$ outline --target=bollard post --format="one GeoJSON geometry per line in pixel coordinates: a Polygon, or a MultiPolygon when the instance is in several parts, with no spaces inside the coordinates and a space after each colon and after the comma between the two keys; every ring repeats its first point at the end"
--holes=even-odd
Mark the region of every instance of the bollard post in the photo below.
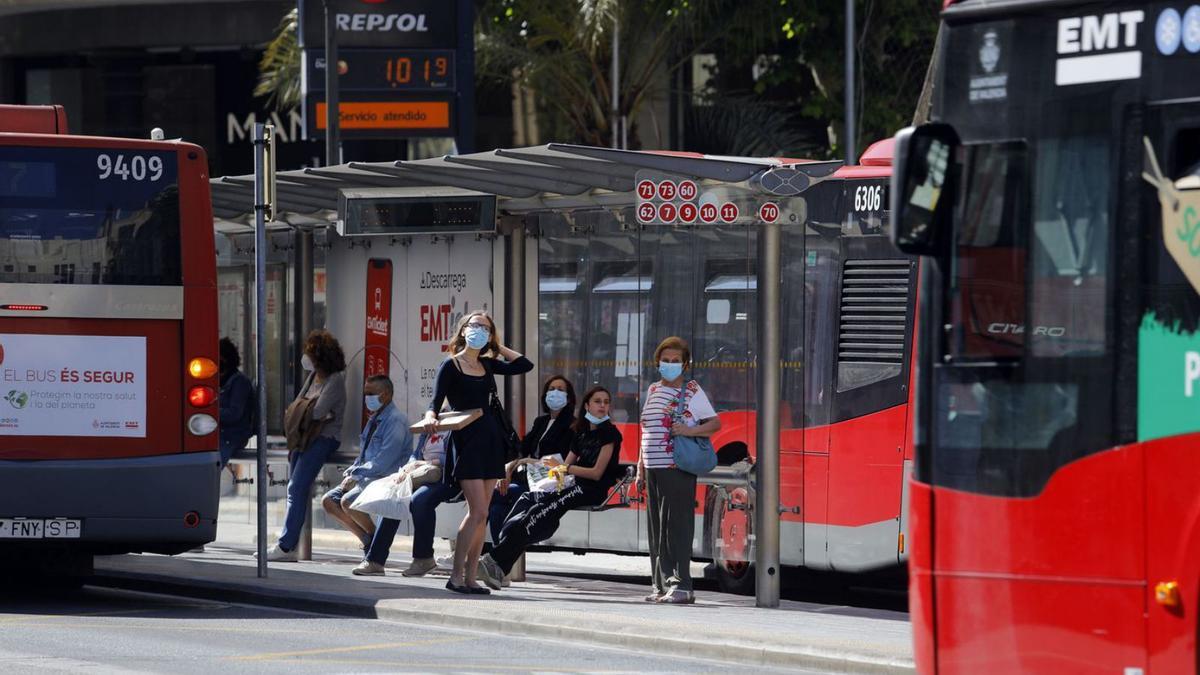
{"type": "Polygon", "coordinates": [[[779,606],[780,590],[779,558],[780,554],[780,373],[781,351],[780,311],[781,289],[781,223],[764,224],[759,231],[757,284],[760,321],[758,347],[758,397],[755,526],[756,603],[757,607],[774,608],[779,606]]]}
{"type": "MultiPolygon", "coordinates": [[[[296,374],[296,391],[299,392],[307,375],[299,363],[304,342],[308,334],[312,330],[314,265],[313,258],[313,230],[307,227],[296,227],[295,234],[294,286],[295,290],[294,337],[296,348],[294,367],[296,374]]],[[[297,555],[299,560],[312,560],[312,532],[315,510],[310,489],[307,506],[308,512],[297,548],[297,555]]]]}

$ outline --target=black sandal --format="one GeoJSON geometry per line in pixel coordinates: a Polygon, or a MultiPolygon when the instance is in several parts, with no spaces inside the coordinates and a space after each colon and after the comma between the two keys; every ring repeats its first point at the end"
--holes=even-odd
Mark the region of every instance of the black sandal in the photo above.
{"type": "Polygon", "coordinates": [[[467,589],[467,593],[475,595],[491,595],[491,590],[483,586],[469,586],[463,585],[467,589]]]}
{"type": "Polygon", "coordinates": [[[473,594],[469,586],[463,585],[457,585],[448,580],[445,587],[453,592],[463,594],[473,594]]]}

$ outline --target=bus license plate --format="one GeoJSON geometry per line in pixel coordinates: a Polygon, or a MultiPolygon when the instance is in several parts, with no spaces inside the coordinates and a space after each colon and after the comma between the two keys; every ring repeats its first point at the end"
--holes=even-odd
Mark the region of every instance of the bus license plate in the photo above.
{"type": "Polygon", "coordinates": [[[0,518],[0,539],[76,539],[81,537],[82,521],[77,519],[50,519],[0,518]]]}

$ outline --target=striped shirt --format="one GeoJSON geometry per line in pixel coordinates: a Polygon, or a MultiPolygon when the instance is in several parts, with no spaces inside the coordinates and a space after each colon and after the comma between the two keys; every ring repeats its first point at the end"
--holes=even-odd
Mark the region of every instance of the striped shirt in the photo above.
{"type": "Polygon", "coordinates": [[[673,451],[670,429],[683,409],[682,420],[689,427],[697,426],[703,421],[718,416],[708,398],[696,381],[686,382],[686,406],[681,403],[681,389],[664,385],[660,382],[653,383],[648,389],[640,418],[641,432],[641,452],[646,468],[669,468],[674,466],[673,451]]]}

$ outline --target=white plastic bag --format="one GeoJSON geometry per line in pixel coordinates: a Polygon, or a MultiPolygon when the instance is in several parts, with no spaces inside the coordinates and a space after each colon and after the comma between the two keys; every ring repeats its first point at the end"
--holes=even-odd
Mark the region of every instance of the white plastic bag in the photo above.
{"type": "Polygon", "coordinates": [[[411,520],[410,505],[412,497],[412,482],[410,477],[406,477],[402,482],[397,483],[393,475],[373,481],[364,489],[353,504],[351,508],[365,513],[406,523],[411,520]]]}

